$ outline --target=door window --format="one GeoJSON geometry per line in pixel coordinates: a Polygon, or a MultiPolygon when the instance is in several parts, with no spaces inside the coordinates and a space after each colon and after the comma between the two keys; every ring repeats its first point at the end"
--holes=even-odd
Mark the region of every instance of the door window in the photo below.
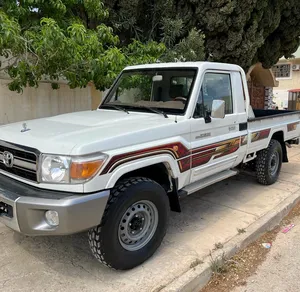
{"type": "Polygon", "coordinates": [[[230,74],[218,73],[206,73],[204,77],[202,85],[198,99],[194,117],[204,117],[206,112],[211,112],[212,108],[212,104],[213,100],[225,100],[225,114],[232,114],[233,112],[232,91],[230,78],[230,74]]]}

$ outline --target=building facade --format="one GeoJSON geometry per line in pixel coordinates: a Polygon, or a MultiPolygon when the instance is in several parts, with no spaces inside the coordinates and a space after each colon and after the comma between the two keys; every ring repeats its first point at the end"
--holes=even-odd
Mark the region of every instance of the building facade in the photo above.
{"type": "MultiPolygon", "coordinates": [[[[300,91],[300,47],[294,54],[295,58],[289,59],[281,58],[277,64],[272,68],[273,72],[276,79],[279,83],[279,85],[274,91],[274,96],[273,101],[278,105],[279,109],[289,109],[289,97],[293,99],[297,95],[291,93],[296,93],[300,91]]],[[[290,105],[295,104],[290,101],[290,105]]],[[[297,109],[293,107],[292,109],[297,109]]]]}

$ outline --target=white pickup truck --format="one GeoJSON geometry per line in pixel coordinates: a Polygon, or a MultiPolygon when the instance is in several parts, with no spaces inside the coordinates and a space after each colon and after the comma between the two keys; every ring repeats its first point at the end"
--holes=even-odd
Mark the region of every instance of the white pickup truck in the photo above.
{"type": "Polygon", "coordinates": [[[11,124],[0,127],[0,222],[14,230],[26,235],[66,235],[88,230],[88,239],[92,253],[103,264],[116,269],[130,269],[142,263],[153,254],[160,245],[167,230],[169,211],[180,211],[180,199],[207,186],[237,174],[237,167],[251,162],[255,167],[258,182],[267,185],[274,183],[278,179],[282,162],[288,162],[286,144],[298,144],[300,112],[271,110],[251,110],[246,80],[244,71],[237,65],[204,62],[141,65],[125,68],[113,85],[97,110],[67,114],[20,123],[11,124]]]}

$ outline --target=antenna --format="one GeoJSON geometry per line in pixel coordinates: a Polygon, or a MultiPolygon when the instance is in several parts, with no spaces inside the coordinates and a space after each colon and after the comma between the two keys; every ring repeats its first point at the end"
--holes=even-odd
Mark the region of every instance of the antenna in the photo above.
{"type": "Polygon", "coordinates": [[[175,117],[175,123],[177,123],[177,114],[175,117]]]}

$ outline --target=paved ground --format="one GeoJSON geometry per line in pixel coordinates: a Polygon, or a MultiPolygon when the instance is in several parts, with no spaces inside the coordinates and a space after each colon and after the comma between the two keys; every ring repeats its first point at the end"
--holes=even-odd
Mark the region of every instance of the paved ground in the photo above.
{"type": "Polygon", "coordinates": [[[214,248],[214,244],[219,242],[224,243],[237,234],[237,228],[245,228],[276,206],[293,193],[300,191],[300,147],[296,147],[288,151],[292,163],[284,165],[282,173],[278,182],[270,187],[262,186],[256,183],[253,177],[241,175],[217,184],[187,198],[182,203],[182,214],[172,213],[169,231],[161,247],[153,257],[141,266],[130,271],[124,272],[112,271],[98,264],[90,253],[85,234],[65,237],[55,237],[31,238],[18,235],[0,224],[0,289],[4,288],[6,292],[13,291],[97,291],[101,292],[120,291],[132,292],[139,291],[157,291],[188,270],[192,262],[205,256],[214,248]]]}
{"type": "Polygon", "coordinates": [[[237,288],[232,291],[235,292],[283,292],[287,291],[292,292],[296,292],[300,291],[300,284],[299,280],[300,274],[300,219],[298,216],[294,222],[293,222],[296,226],[290,231],[287,234],[279,233],[271,248],[270,254],[268,253],[266,261],[259,267],[255,275],[247,279],[247,286],[237,288]]]}

